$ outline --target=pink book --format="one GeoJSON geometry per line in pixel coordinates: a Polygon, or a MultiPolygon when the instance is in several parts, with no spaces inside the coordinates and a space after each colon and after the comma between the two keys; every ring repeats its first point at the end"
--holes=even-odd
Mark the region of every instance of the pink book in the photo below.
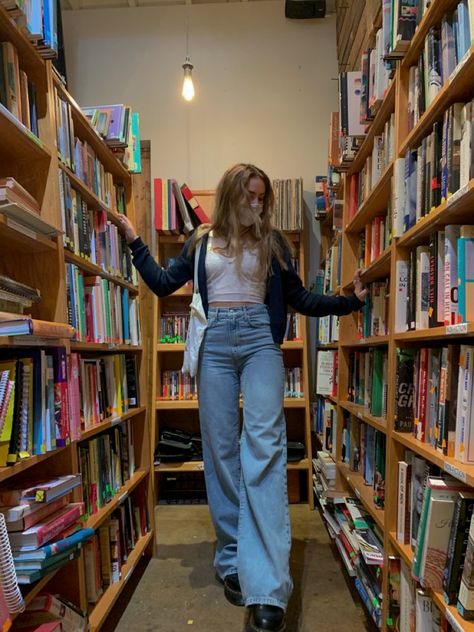
{"type": "Polygon", "coordinates": [[[80,397],[79,374],[79,355],[76,353],[71,353],[68,357],[69,402],[69,411],[70,433],[72,440],[78,440],[81,435],[80,408],[80,397]]]}
{"type": "Polygon", "coordinates": [[[83,513],[83,503],[71,503],[61,510],[50,516],[43,522],[38,523],[32,527],[22,532],[16,533],[10,533],[9,537],[12,550],[19,551],[26,551],[35,550],[55,538],[68,527],[79,519],[83,513]]]}

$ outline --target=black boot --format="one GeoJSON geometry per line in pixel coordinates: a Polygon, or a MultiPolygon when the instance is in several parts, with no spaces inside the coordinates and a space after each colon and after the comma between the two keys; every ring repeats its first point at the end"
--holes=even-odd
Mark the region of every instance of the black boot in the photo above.
{"type": "Polygon", "coordinates": [[[224,594],[226,598],[232,605],[237,606],[243,606],[244,602],[239,581],[238,574],[234,573],[226,576],[223,580],[216,574],[218,581],[224,585],[224,594]]]}
{"type": "Polygon", "coordinates": [[[252,632],[282,632],[286,631],[285,613],[283,609],[275,606],[263,604],[258,604],[250,606],[250,616],[248,624],[248,630],[252,632]]]}

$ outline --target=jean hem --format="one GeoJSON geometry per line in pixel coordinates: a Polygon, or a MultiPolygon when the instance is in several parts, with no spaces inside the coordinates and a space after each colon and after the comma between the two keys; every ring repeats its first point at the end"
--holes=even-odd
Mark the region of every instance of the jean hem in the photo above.
{"type": "Polygon", "coordinates": [[[254,597],[250,597],[245,599],[245,605],[246,607],[254,605],[270,605],[278,607],[286,611],[287,603],[283,601],[274,598],[262,596],[256,596],[254,597]]]}

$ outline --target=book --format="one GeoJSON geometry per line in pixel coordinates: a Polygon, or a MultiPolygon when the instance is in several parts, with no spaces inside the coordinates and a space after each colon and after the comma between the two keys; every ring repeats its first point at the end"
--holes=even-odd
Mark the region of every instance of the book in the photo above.
{"type": "Polygon", "coordinates": [[[47,592],[42,592],[33,599],[28,605],[24,614],[17,617],[15,624],[21,630],[24,626],[35,625],[41,625],[45,623],[56,622],[60,622],[62,632],[86,632],[88,628],[87,617],[72,604],[60,596],[53,595],[47,592]]]}
{"type": "Polygon", "coordinates": [[[65,338],[69,339],[73,337],[74,333],[74,328],[67,324],[33,319],[27,316],[22,316],[21,318],[17,317],[13,320],[0,320],[0,336],[31,335],[46,338],[65,338]]]}
{"type": "Polygon", "coordinates": [[[0,511],[4,516],[8,531],[23,531],[40,521],[47,516],[52,514],[64,507],[67,503],[67,498],[64,496],[48,503],[26,503],[11,507],[0,507],[0,511]]]}
{"type": "Polygon", "coordinates": [[[25,488],[13,488],[0,490],[0,502],[6,506],[13,506],[18,505],[23,501],[39,503],[47,503],[55,499],[68,493],[81,484],[81,478],[80,474],[71,474],[39,482],[33,486],[25,488]]]}
{"type": "Polygon", "coordinates": [[[463,618],[470,620],[474,620],[474,512],[471,517],[469,532],[464,561],[464,565],[459,590],[457,605],[457,609],[463,618]]]}
{"type": "Polygon", "coordinates": [[[458,318],[459,322],[469,322],[474,321],[474,226],[461,226],[459,239],[457,240],[458,258],[458,318]]]}
{"type": "Polygon", "coordinates": [[[71,503],[62,509],[51,515],[42,522],[36,524],[22,532],[11,532],[9,536],[12,549],[19,552],[33,550],[38,548],[54,538],[82,516],[83,512],[83,503],[71,503]]]}
{"type": "Polygon", "coordinates": [[[464,565],[470,525],[474,508],[474,492],[460,492],[455,504],[453,519],[451,523],[450,533],[446,563],[443,572],[443,577],[442,581],[445,601],[449,604],[456,603],[464,565]]]}
{"type": "MultiPolygon", "coordinates": [[[[18,582],[20,585],[31,584],[38,581],[46,575],[55,570],[58,569],[67,564],[71,561],[78,558],[81,552],[80,549],[76,549],[57,559],[55,563],[50,565],[48,568],[39,570],[29,570],[17,569],[16,573],[18,582]]],[[[42,624],[46,626],[50,624],[42,624]]]]}
{"type": "Polygon", "coordinates": [[[73,533],[61,539],[31,551],[26,551],[16,552],[12,560],[16,563],[31,561],[39,561],[41,562],[53,556],[74,548],[80,546],[94,535],[94,530],[89,528],[83,528],[77,530],[73,533]]]}
{"type": "Polygon", "coordinates": [[[187,184],[183,183],[181,186],[181,190],[183,195],[185,199],[188,203],[191,208],[192,212],[196,215],[200,223],[209,223],[210,219],[209,218],[200,204],[199,204],[191,190],[187,184]]]}
{"type": "Polygon", "coordinates": [[[395,430],[398,432],[412,432],[414,421],[414,368],[415,350],[408,348],[397,348],[396,396],[395,403],[395,430]]]}

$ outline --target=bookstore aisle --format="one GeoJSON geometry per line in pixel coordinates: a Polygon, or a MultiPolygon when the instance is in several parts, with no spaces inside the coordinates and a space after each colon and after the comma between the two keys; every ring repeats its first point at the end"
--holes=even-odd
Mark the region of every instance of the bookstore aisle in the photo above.
{"type": "MultiPolygon", "coordinates": [[[[225,599],[221,585],[215,580],[212,564],[213,548],[215,540],[207,505],[159,505],[155,515],[156,524],[160,526],[157,532],[157,556],[149,562],[116,628],[116,632],[173,632],[186,629],[197,632],[243,631],[244,610],[230,605],[225,599]]],[[[367,623],[359,600],[352,597],[337,555],[331,548],[330,539],[318,511],[308,511],[307,506],[303,504],[290,506],[293,536],[291,566],[295,587],[288,608],[288,632],[361,632],[372,629],[367,623]],[[345,604],[339,609],[336,604],[345,604]]],[[[114,628],[104,627],[105,632],[111,632],[114,628]]]]}

